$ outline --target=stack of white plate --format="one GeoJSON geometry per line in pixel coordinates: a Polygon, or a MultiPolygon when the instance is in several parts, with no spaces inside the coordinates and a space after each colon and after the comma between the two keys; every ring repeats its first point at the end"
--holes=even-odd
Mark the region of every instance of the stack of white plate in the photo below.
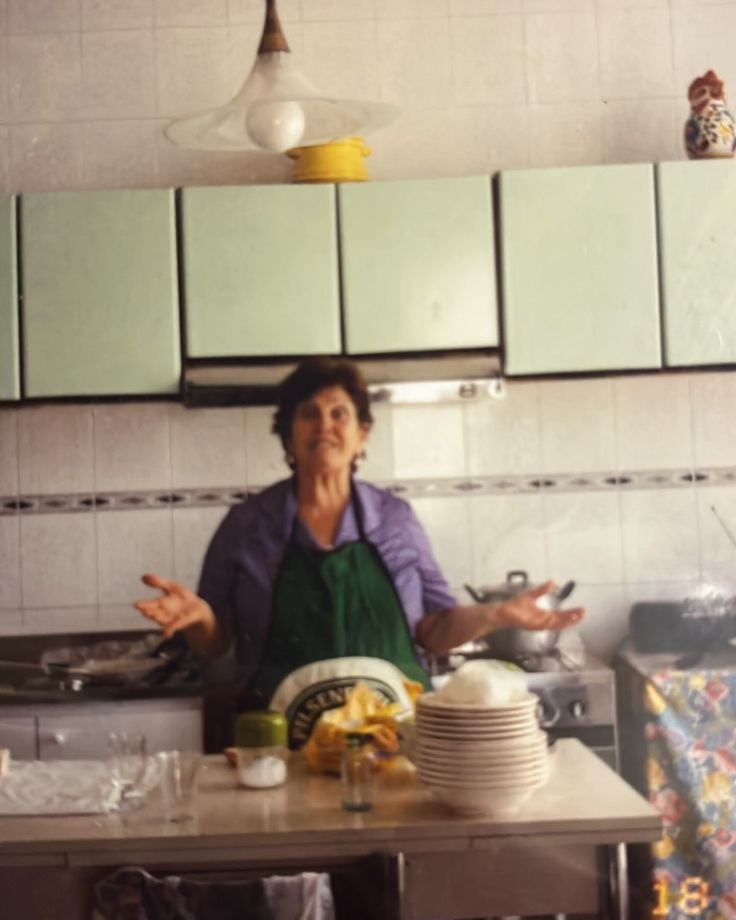
{"type": "Polygon", "coordinates": [[[464,813],[491,815],[515,810],[546,782],[548,775],[547,735],[539,729],[536,715],[537,697],[529,692],[513,703],[495,706],[445,702],[435,693],[427,693],[418,700],[416,716],[415,757],[419,777],[441,801],[464,813]]]}

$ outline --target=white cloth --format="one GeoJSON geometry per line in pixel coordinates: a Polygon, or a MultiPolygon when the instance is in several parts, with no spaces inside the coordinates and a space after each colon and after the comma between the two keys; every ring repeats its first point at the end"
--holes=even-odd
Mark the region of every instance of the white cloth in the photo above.
{"type": "Polygon", "coordinates": [[[275,920],[335,920],[334,902],[328,873],[305,872],[295,876],[274,876],[263,879],[266,898],[275,920]]]}
{"type": "Polygon", "coordinates": [[[18,761],[13,760],[8,771],[0,780],[0,815],[49,815],[106,813],[114,810],[119,806],[121,793],[119,785],[115,783],[110,765],[103,761],[84,760],[18,761]]]}
{"type": "Polygon", "coordinates": [[[158,879],[140,867],[122,867],[95,885],[96,906],[93,912],[94,920],[118,918],[126,911],[125,915],[145,920],[175,920],[194,920],[198,918],[233,917],[267,917],[271,920],[336,920],[329,874],[308,872],[292,876],[274,876],[258,880],[215,882],[200,882],[174,876],[158,879]]]}

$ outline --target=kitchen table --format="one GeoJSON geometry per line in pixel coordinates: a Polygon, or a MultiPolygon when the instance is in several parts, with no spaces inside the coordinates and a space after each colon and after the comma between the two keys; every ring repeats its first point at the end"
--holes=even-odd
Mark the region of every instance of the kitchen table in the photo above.
{"type": "Polygon", "coordinates": [[[459,816],[437,801],[416,779],[381,780],[372,812],[350,814],[341,809],[339,783],[335,778],[309,773],[297,755],[285,786],[267,791],[238,788],[235,772],[219,754],[206,757],[193,823],[164,825],[148,820],[145,807],[125,821],[120,815],[0,818],[0,899],[4,916],[58,920],[87,916],[92,881],[121,865],[139,865],[156,874],[238,870],[265,874],[302,867],[329,866],[382,852],[395,860],[395,916],[411,920],[511,915],[596,912],[605,898],[607,848],[626,842],[647,842],[659,839],[663,821],[654,808],[600,759],[574,738],[557,741],[549,782],[515,813],[493,817],[459,816]]]}

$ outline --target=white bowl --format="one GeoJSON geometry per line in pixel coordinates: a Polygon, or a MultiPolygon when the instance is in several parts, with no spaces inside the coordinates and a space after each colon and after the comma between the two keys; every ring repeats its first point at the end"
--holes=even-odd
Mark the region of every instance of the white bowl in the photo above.
{"type": "Polygon", "coordinates": [[[484,715],[471,719],[458,719],[453,716],[437,715],[424,709],[416,714],[416,721],[422,723],[430,725],[455,725],[462,729],[471,726],[475,726],[487,728],[494,728],[504,725],[538,725],[536,712],[518,712],[490,718],[484,715]]]}
{"type": "Polygon", "coordinates": [[[417,710],[421,711],[425,707],[439,711],[453,712],[461,717],[463,714],[470,715],[481,713],[498,713],[522,711],[526,709],[535,710],[538,704],[538,698],[535,694],[528,692],[517,700],[512,702],[496,705],[462,702],[464,703],[457,703],[444,700],[432,691],[421,696],[417,701],[417,710]]]}
{"type": "Polygon", "coordinates": [[[456,766],[438,761],[429,761],[425,759],[416,759],[415,764],[418,770],[425,772],[441,772],[452,778],[484,779],[494,777],[508,776],[521,778],[531,774],[547,772],[549,767],[546,761],[529,762],[522,765],[506,765],[502,764],[488,765],[474,765],[456,766]]]}
{"type": "Polygon", "coordinates": [[[458,729],[436,729],[418,724],[416,738],[431,738],[436,740],[457,741],[489,742],[505,740],[510,741],[514,740],[527,742],[535,736],[538,730],[535,725],[517,729],[509,729],[492,731],[488,730],[468,729],[464,730],[458,729]]]}
{"type": "Polygon", "coordinates": [[[535,735],[539,729],[536,723],[505,724],[497,726],[461,726],[449,724],[445,725],[432,724],[421,722],[417,722],[417,729],[420,733],[440,736],[450,734],[460,736],[487,736],[491,737],[535,735]]]}
{"type": "Polygon", "coordinates": [[[502,787],[525,787],[529,785],[536,785],[547,781],[549,774],[548,768],[544,766],[528,771],[511,771],[480,773],[473,775],[461,775],[451,771],[419,766],[417,770],[419,778],[425,783],[430,784],[436,783],[450,787],[471,788],[502,787]]]}
{"type": "Polygon", "coordinates": [[[451,754],[457,757],[476,756],[501,757],[520,756],[530,752],[543,751],[547,749],[547,738],[546,733],[536,732],[502,738],[494,738],[485,740],[472,736],[453,738],[443,735],[435,735],[422,732],[415,735],[416,747],[451,754]]]}
{"type": "Polygon", "coordinates": [[[423,709],[416,712],[415,719],[418,722],[464,727],[481,726],[492,728],[497,726],[532,723],[538,725],[539,723],[536,710],[527,710],[514,713],[505,713],[497,715],[480,714],[472,717],[459,717],[452,713],[440,713],[436,710],[423,709]]]}
{"type": "Polygon", "coordinates": [[[508,759],[483,757],[479,758],[466,758],[460,759],[419,749],[416,753],[416,760],[417,764],[431,767],[452,768],[464,773],[493,770],[515,769],[522,770],[536,767],[546,764],[548,759],[546,752],[532,752],[525,756],[508,759]]]}
{"type": "Polygon", "coordinates": [[[421,734],[416,734],[414,747],[417,752],[423,750],[438,753],[448,753],[457,758],[462,758],[468,755],[491,755],[504,753],[536,751],[546,748],[546,734],[537,732],[536,735],[514,736],[503,738],[485,739],[474,737],[464,737],[453,738],[445,736],[436,736],[421,734]],[[538,735],[543,735],[541,740],[538,735]]]}
{"type": "Polygon", "coordinates": [[[535,786],[494,789],[472,789],[442,786],[437,784],[428,784],[428,788],[436,798],[456,811],[463,814],[487,817],[512,813],[516,811],[531,798],[535,790],[535,786]]]}

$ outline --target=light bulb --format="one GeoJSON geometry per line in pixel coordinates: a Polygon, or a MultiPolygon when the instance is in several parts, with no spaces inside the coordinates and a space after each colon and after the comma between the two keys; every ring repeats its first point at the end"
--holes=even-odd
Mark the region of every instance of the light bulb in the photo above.
{"type": "Polygon", "coordinates": [[[246,127],[249,135],[257,145],[273,152],[283,152],[298,145],[304,133],[305,127],[305,118],[303,109],[296,101],[258,103],[249,109],[246,116],[246,127]]]}

